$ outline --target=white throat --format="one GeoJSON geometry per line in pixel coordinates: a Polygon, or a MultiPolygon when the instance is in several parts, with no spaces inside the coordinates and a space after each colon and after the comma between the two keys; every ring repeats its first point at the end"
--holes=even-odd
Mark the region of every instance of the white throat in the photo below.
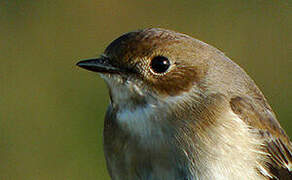
{"type": "MultiPolygon", "coordinates": [[[[187,136],[190,148],[188,154],[184,148],[186,147],[181,147],[185,153],[181,159],[188,159],[187,167],[191,173],[192,178],[202,180],[217,179],[221,180],[230,179],[230,180],[237,179],[261,179],[256,168],[262,159],[259,159],[259,151],[255,148],[261,143],[250,131],[246,124],[235,114],[229,109],[217,118],[221,125],[217,127],[211,127],[207,134],[190,136],[187,136]]],[[[185,99],[184,95],[172,98],[166,99],[167,102],[162,103],[152,97],[147,95],[145,91],[137,86],[128,82],[123,82],[115,79],[105,78],[111,90],[113,100],[119,107],[116,115],[118,126],[136,140],[132,142],[144,150],[146,154],[158,154],[164,152],[160,149],[171,151],[175,149],[174,145],[168,142],[174,137],[176,132],[175,127],[168,122],[169,116],[169,109],[166,104],[170,104],[185,99]],[[137,105],[132,99],[136,94],[144,98],[144,104],[137,105]]],[[[174,157],[169,157],[171,163],[175,162],[174,157]]],[[[195,134],[201,130],[194,128],[195,134]]],[[[190,120],[181,119],[177,121],[188,121],[190,120]]],[[[197,120],[195,116],[191,121],[197,120]]],[[[173,167],[173,173],[177,170],[173,167]]],[[[144,156],[140,154],[137,156],[144,156]]],[[[162,167],[156,167],[159,169],[162,167]]]]}

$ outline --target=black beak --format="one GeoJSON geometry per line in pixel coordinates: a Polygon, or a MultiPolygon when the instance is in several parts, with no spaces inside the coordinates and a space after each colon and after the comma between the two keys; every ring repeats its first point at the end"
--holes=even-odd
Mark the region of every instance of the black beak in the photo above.
{"type": "Polygon", "coordinates": [[[105,58],[101,57],[103,58],[91,59],[83,60],[77,63],[76,65],[87,70],[95,72],[104,73],[114,73],[114,74],[122,72],[122,69],[116,67],[109,63],[107,58],[105,58]]]}

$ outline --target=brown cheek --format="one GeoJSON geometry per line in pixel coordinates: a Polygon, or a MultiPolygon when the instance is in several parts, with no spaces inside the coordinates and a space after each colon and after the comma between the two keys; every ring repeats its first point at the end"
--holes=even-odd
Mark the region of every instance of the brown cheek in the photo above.
{"type": "Polygon", "coordinates": [[[199,70],[194,67],[176,67],[175,69],[168,73],[164,75],[160,76],[154,75],[150,78],[149,83],[159,94],[162,94],[168,96],[175,96],[188,91],[192,88],[193,84],[198,83],[202,77],[204,73],[199,72],[199,70]]]}

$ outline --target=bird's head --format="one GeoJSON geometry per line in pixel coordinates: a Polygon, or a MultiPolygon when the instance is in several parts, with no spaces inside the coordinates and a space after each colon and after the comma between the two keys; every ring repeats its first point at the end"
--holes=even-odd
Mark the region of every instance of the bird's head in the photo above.
{"type": "Polygon", "coordinates": [[[218,50],[208,45],[189,36],[171,31],[162,29],[153,28],[128,33],[123,35],[112,42],[106,49],[103,55],[96,59],[92,59],[81,61],[77,65],[83,68],[100,73],[107,83],[109,87],[111,96],[113,103],[117,103],[117,101],[123,101],[129,98],[139,103],[143,103],[145,98],[162,99],[173,97],[178,97],[186,93],[196,94],[198,96],[203,96],[205,91],[207,91],[206,85],[213,82],[208,80],[209,67],[215,65],[212,59],[221,55],[218,50]]]}

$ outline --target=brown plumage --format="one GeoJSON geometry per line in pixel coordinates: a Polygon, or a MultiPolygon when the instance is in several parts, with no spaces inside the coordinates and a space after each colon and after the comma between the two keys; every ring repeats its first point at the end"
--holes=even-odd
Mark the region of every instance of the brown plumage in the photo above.
{"type": "Polygon", "coordinates": [[[200,41],[186,35],[163,29],[151,28],[128,33],[120,37],[111,43],[100,58],[78,62],[79,66],[92,71],[99,72],[109,86],[111,101],[105,120],[104,135],[104,147],[108,168],[112,179],[137,179],[146,180],[166,179],[170,180],[217,179],[292,179],[291,171],[292,167],[291,142],[278,122],[274,113],[261,92],[250,77],[237,65],[217,49],[200,41]]]}
{"type": "Polygon", "coordinates": [[[271,108],[265,103],[263,106],[262,104],[256,105],[256,102],[252,102],[252,100],[247,97],[240,97],[238,96],[231,99],[230,104],[233,111],[238,114],[241,119],[252,128],[254,128],[263,139],[264,139],[263,148],[266,153],[269,160],[267,163],[268,170],[273,179],[281,179],[285,180],[292,179],[292,154],[292,150],[291,143],[288,137],[273,114],[271,112],[271,108]]]}

